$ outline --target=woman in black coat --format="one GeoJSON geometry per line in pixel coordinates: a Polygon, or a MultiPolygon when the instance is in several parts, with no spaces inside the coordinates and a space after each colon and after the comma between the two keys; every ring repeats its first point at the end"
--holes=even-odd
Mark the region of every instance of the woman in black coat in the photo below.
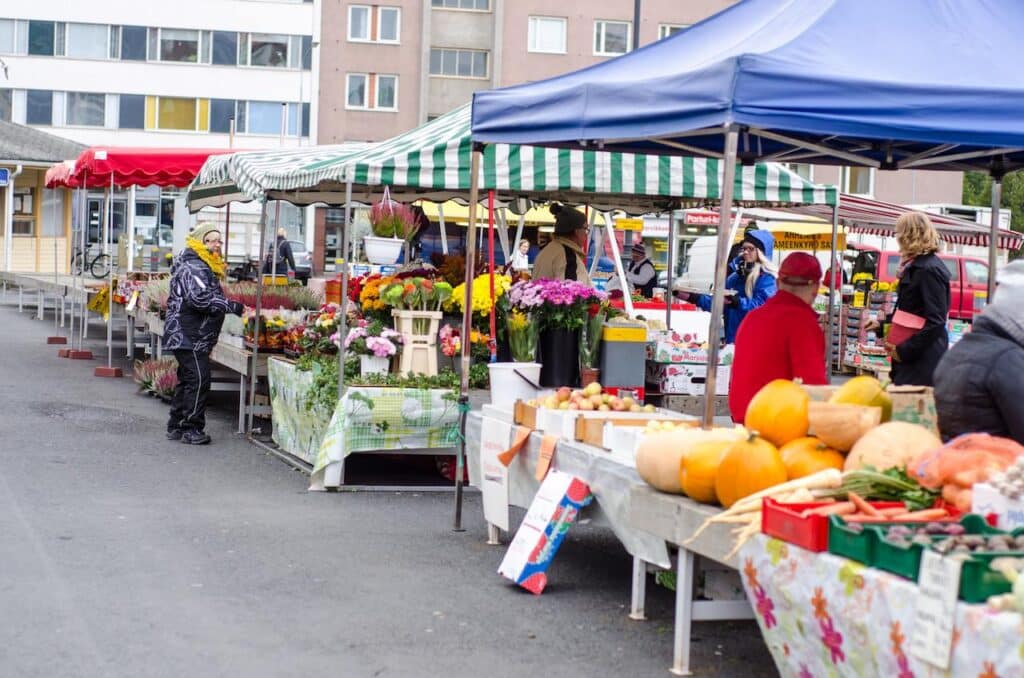
{"type": "Polygon", "coordinates": [[[947,319],[950,303],[950,273],[936,253],[939,247],[939,237],[927,216],[919,212],[908,212],[899,217],[895,225],[896,236],[902,258],[897,276],[899,280],[896,309],[925,319],[923,327],[910,337],[897,345],[887,342],[886,347],[892,361],[891,378],[895,385],[932,386],[934,370],[948,348],[947,319]]]}

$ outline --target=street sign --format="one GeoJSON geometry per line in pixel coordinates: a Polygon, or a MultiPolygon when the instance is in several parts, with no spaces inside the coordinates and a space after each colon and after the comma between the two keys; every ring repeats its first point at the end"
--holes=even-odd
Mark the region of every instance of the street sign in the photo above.
{"type": "Polygon", "coordinates": [[[10,179],[10,170],[7,168],[0,168],[0,187],[5,187],[9,185],[10,179]]]}

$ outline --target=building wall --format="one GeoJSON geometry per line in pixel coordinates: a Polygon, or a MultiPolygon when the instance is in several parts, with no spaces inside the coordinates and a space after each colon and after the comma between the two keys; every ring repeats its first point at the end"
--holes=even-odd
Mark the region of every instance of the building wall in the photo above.
{"type": "MultiPolygon", "coordinates": [[[[20,212],[13,216],[23,225],[31,222],[31,232],[11,235],[11,260],[8,264],[4,257],[7,250],[4,236],[6,219],[10,217],[9,210],[14,207],[8,200],[10,193],[6,187],[0,189],[0,260],[3,264],[2,269],[20,272],[41,272],[52,273],[55,269],[62,274],[68,271],[70,259],[69,239],[71,230],[71,191],[64,189],[50,191],[44,187],[45,167],[23,168],[21,174],[12,179],[16,194],[26,188],[32,189],[32,208],[30,213],[20,212]],[[54,195],[60,195],[59,202],[55,205],[51,200],[54,195]]],[[[13,176],[15,165],[0,165],[7,168],[13,176]]]]}
{"type": "Polygon", "coordinates": [[[212,147],[228,147],[228,131],[210,131],[211,100],[252,101],[255,106],[244,110],[253,129],[240,129],[234,140],[234,146],[264,148],[280,144],[280,125],[267,122],[274,116],[271,104],[291,103],[292,121],[283,145],[309,145],[311,135],[301,136],[302,116],[306,115],[315,141],[317,36],[317,3],[298,0],[178,0],[168,3],[109,0],[99,3],[84,3],[73,0],[38,0],[28,3],[0,3],[0,21],[21,20],[15,30],[23,33],[30,22],[53,21],[64,26],[64,52],[73,52],[73,25],[81,23],[99,27],[142,27],[166,30],[198,30],[212,40],[214,31],[237,36],[267,34],[287,36],[289,65],[282,67],[237,65],[238,53],[250,54],[249,50],[236,48],[236,64],[191,63],[157,60],[136,61],[118,58],[122,33],[116,31],[113,45],[108,31],[98,48],[106,56],[35,56],[27,54],[25,38],[18,38],[13,45],[3,43],[0,29],[0,54],[7,66],[7,81],[0,81],[1,89],[10,91],[10,116],[15,122],[33,124],[27,119],[28,90],[54,91],[52,124],[37,124],[42,129],[87,144],[212,147]],[[161,129],[156,115],[158,96],[196,100],[198,124],[190,131],[161,129]],[[77,125],[67,121],[68,92],[106,94],[103,124],[77,125]],[[119,118],[121,95],[147,96],[144,129],[122,127],[119,118]],[[255,127],[258,112],[264,125],[255,127]]]}

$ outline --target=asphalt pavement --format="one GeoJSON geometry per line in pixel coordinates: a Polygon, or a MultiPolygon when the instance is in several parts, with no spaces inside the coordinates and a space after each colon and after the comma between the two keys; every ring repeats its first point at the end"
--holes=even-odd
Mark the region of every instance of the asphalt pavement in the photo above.
{"type": "MultiPolygon", "coordinates": [[[[212,446],[191,447],[163,439],[167,406],[138,393],[130,379],[94,378],[92,362],[61,359],[45,341],[54,325],[19,312],[10,294],[0,309],[0,678],[116,677],[465,676],[670,676],[673,594],[648,580],[648,621],[634,622],[627,617],[631,560],[609,530],[579,524],[571,530],[551,569],[548,589],[539,597],[520,590],[495,573],[505,549],[486,545],[479,495],[466,497],[466,532],[452,532],[453,501],[450,494],[375,492],[309,493],[305,476],[235,435],[235,399],[225,394],[208,411],[212,446]]],[[[774,666],[754,622],[695,623],[691,662],[698,676],[775,676],[774,666]]],[[[104,358],[96,322],[90,347],[104,358]]]]}

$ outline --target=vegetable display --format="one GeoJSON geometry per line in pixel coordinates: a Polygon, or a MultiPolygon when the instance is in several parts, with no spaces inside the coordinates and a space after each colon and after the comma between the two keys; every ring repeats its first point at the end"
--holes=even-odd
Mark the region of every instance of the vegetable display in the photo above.
{"type": "Polygon", "coordinates": [[[722,458],[718,468],[715,484],[716,495],[720,503],[727,508],[744,498],[761,491],[782,484],[787,480],[786,468],[778,451],[770,442],[752,431],[747,438],[733,443],[722,458]]]}
{"type": "Polygon", "coordinates": [[[941,446],[941,440],[935,434],[921,426],[905,422],[893,421],[881,425],[865,433],[852,448],[845,462],[845,470],[854,470],[868,466],[881,470],[892,468],[904,468],[920,454],[941,446]]]}
{"type": "Polygon", "coordinates": [[[744,425],[774,445],[781,446],[793,440],[807,435],[809,426],[808,417],[809,395],[798,383],[778,378],[765,386],[750,400],[745,418],[744,425]]]}
{"type": "Polygon", "coordinates": [[[925,454],[920,455],[909,464],[908,471],[922,486],[941,491],[944,499],[964,511],[971,509],[973,485],[987,480],[1010,467],[1024,454],[1024,447],[1012,440],[984,434],[967,434],[954,439],[944,446],[936,445],[925,454]]]}

